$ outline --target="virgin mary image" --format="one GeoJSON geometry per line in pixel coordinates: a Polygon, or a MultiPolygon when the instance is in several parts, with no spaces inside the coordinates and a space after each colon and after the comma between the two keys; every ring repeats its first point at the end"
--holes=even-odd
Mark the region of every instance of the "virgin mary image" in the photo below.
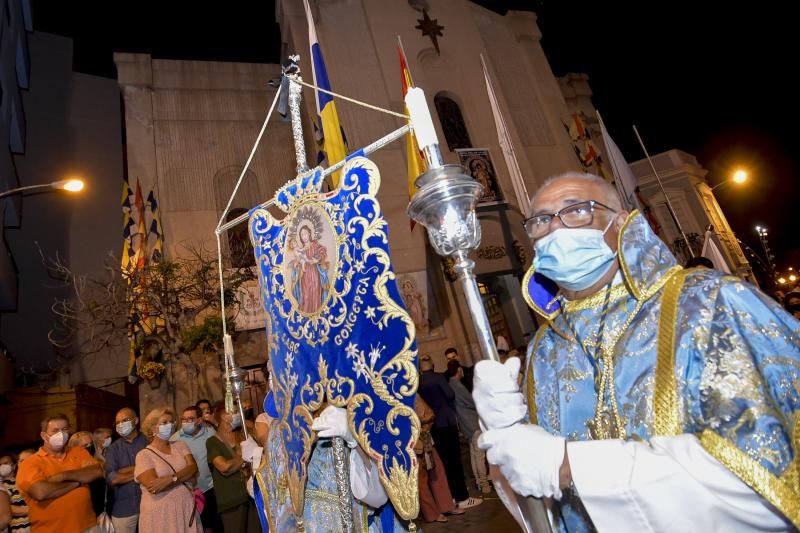
{"type": "Polygon", "coordinates": [[[429,322],[426,316],[426,310],[423,295],[418,291],[412,278],[405,278],[400,282],[401,292],[401,296],[406,306],[408,312],[414,323],[418,333],[422,337],[427,336],[429,329],[429,322]]]}
{"type": "Polygon", "coordinates": [[[319,235],[315,235],[312,229],[314,225],[310,222],[300,222],[294,243],[294,259],[290,262],[291,274],[291,292],[302,313],[316,313],[325,301],[329,288],[327,249],[319,243],[319,235]]]}

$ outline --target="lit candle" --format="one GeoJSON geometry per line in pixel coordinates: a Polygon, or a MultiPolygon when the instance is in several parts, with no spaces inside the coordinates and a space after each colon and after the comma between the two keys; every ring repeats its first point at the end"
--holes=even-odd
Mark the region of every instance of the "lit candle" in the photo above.
{"type": "Polygon", "coordinates": [[[405,102],[411,118],[411,122],[418,145],[421,150],[434,145],[438,145],[438,140],[431,116],[423,90],[416,87],[408,90],[405,98],[405,102]]]}

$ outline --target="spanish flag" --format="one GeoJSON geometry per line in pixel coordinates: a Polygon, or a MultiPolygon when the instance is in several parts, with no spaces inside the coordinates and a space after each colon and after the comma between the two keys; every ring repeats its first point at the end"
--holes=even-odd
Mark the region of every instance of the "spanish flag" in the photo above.
{"type": "MultiPolygon", "coordinates": [[[[319,119],[321,132],[323,137],[323,146],[328,165],[332,165],[346,158],[346,148],[334,101],[332,96],[317,90],[315,94],[316,100],[316,109],[319,119]]],[[[316,31],[308,0],[303,0],[308,23],[310,51],[312,60],[312,70],[315,86],[332,92],[316,31]]],[[[331,176],[333,187],[337,187],[340,173],[336,172],[331,176]]]]}
{"type": "MultiPolygon", "coordinates": [[[[416,191],[415,181],[426,169],[425,161],[419,149],[417,141],[412,130],[406,138],[406,148],[408,175],[408,184],[409,200],[413,197],[416,191]]],[[[402,92],[404,101],[409,88],[415,87],[409,70],[400,38],[398,35],[398,49],[401,71],[402,92]]],[[[410,114],[406,106],[404,110],[406,115],[410,114]]]]}

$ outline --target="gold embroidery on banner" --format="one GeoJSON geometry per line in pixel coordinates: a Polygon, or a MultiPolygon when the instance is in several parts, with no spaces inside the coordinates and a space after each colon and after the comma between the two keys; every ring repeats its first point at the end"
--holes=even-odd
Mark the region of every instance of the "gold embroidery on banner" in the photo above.
{"type": "Polygon", "coordinates": [[[796,527],[800,528],[800,498],[794,486],[785,479],[774,475],[729,441],[710,430],[706,429],[698,437],[701,444],[706,451],[778,509],[796,527]]]}
{"type": "Polygon", "coordinates": [[[675,339],[680,296],[688,271],[682,271],[671,276],[668,281],[662,298],[659,319],[654,394],[654,430],[656,435],[663,436],[673,436],[681,433],[681,427],[675,370],[675,339]]]}
{"type": "Polygon", "coordinates": [[[335,191],[327,194],[317,193],[318,183],[311,179],[294,195],[289,194],[291,183],[302,184],[303,175],[278,191],[288,199],[278,207],[289,214],[282,220],[277,220],[265,209],[254,210],[251,220],[259,215],[258,226],[250,225],[250,239],[256,246],[256,233],[262,233],[277,225],[286,233],[288,224],[301,209],[313,206],[322,212],[333,231],[337,256],[327,300],[316,312],[309,315],[298,311],[296,302],[287,293],[277,252],[283,252],[272,247],[258,259],[272,272],[270,288],[261,283],[266,298],[287,298],[294,304],[287,315],[279,308],[290,334],[274,340],[287,348],[287,368],[282,376],[273,373],[274,386],[287,398],[293,397],[299,386],[300,402],[290,414],[288,403],[279,418],[282,448],[287,438],[301,439],[303,446],[300,470],[290,468],[287,461],[288,486],[294,512],[301,528],[307,465],[315,435],[297,425],[297,419],[305,419],[309,428],[314,414],[326,400],[333,405],[347,408],[350,428],[362,448],[374,460],[386,465],[389,454],[387,449],[373,449],[368,428],[381,427],[398,438],[393,442],[394,450],[402,449],[410,459],[409,464],[399,464],[396,457],[385,468],[379,468],[380,479],[399,516],[407,520],[416,518],[419,509],[417,464],[413,446],[419,435],[419,421],[414,411],[402,402],[416,394],[418,379],[413,344],[415,337],[414,323],[402,305],[390,297],[388,285],[394,278],[388,253],[379,247],[370,246],[369,241],[388,242],[387,227],[376,197],[380,184],[380,173],[373,162],[363,157],[353,157],[342,170],[342,177],[354,168],[363,168],[369,176],[367,190],[349,200],[356,207],[363,203],[373,210],[370,216],[356,216],[344,223],[340,209],[323,202],[339,192],[353,189],[359,184],[356,179],[342,179],[335,191]],[[317,363],[321,381],[312,384],[309,377],[301,384],[291,362],[300,346],[297,340],[303,339],[311,346],[332,341],[343,350],[352,329],[346,326],[362,312],[358,294],[348,314],[343,298],[353,291],[367,291],[366,287],[352,285],[353,275],[372,256],[382,268],[372,289],[382,315],[376,324],[383,330],[393,318],[404,323],[406,332],[402,348],[382,367],[365,369],[364,376],[372,388],[372,395],[356,394],[353,380],[337,374],[330,376],[328,367],[321,358],[317,363]],[[372,397],[377,397],[391,407],[385,419],[376,420],[366,416],[357,429],[354,423],[355,411],[361,407],[368,416],[373,410],[372,397]],[[359,225],[363,230],[361,241],[352,243],[364,253],[360,262],[353,261],[347,241],[359,225]],[[398,418],[407,420],[411,427],[410,439],[406,442],[399,438],[398,418]],[[333,340],[326,336],[331,329],[343,325],[342,332],[333,340]],[[341,268],[344,262],[353,266],[345,274],[341,268]],[[341,279],[342,291],[336,291],[335,286],[341,279]],[[402,375],[406,382],[399,386],[398,375],[402,375]]]}

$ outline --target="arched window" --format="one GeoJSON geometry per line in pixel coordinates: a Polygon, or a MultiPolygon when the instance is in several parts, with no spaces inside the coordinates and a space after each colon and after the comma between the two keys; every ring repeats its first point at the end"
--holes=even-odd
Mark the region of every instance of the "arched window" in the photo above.
{"type": "Polygon", "coordinates": [[[472,144],[459,105],[452,99],[440,93],[434,97],[434,102],[447,144],[450,151],[461,148],[471,148],[472,144]]]}
{"type": "MultiPolygon", "coordinates": [[[[229,250],[231,267],[236,268],[246,268],[255,266],[255,260],[253,247],[249,237],[248,225],[246,222],[237,225],[227,230],[228,246],[229,250]]],[[[246,213],[247,210],[240,208],[235,208],[230,211],[226,217],[226,221],[230,221],[246,213]]]]}

